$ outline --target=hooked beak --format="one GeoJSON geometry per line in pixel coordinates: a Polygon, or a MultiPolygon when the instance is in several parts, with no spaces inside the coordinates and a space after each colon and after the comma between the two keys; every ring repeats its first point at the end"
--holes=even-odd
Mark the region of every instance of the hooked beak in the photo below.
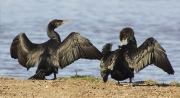
{"type": "Polygon", "coordinates": [[[69,22],[71,21],[69,20],[63,20],[62,24],[69,22]]]}
{"type": "Polygon", "coordinates": [[[121,47],[123,45],[124,45],[125,40],[126,42],[127,37],[123,37],[120,42],[121,47]]]}
{"type": "Polygon", "coordinates": [[[56,28],[60,26],[65,23],[70,22],[70,20],[60,20],[55,23],[56,27],[56,28]]]}
{"type": "Polygon", "coordinates": [[[123,45],[124,45],[124,40],[120,42],[121,47],[123,45]]]}

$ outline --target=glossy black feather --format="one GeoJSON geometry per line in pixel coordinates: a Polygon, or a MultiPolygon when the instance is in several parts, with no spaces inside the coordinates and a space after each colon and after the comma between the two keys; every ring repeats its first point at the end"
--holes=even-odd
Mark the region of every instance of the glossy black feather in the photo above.
{"type": "Polygon", "coordinates": [[[61,66],[59,67],[63,68],[70,64],[76,60],[81,58],[86,59],[99,59],[100,61],[101,56],[101,52],[86,38],[81,36],[79,33],[73,32],[69,34],[57,48],[57,51],[53,53],[55,53],[55,55],[51,55],[52,61],[53,62],[55,66],[61,66]]]}
{"type": "Polygon", "coordinates": [[[101,75],[103,79],[103,80],[105,83],[108,79],[109,73],[110,75],[111,70],[114,65],[113,59],[117,58],[115,56],[114,54],[113,56],[114,51],[111,51],[112,46],[113,45],[109,43],[104,46],[103,47],[102,52],[102,56],[100,64],[101,71],[101,75]]]}
{"type": "Polygon", "coordinates": [[[105,53],[109,53],[110,49],[108,52],[104,51],[110,48],[106,47],[111,45],[107,44],[106,44],[103,49],[102,54],[103,57],[101,58],[107,58],[105,59],[101,59],[101,65],[100,63],[101,69],[101,75],[104,81],[105,82],[106,82],[108,78],[107,78],[110,73],[111,75],[111,77],[116,80],[119,81],[129,78],[131,83],[131,80],[134,76],[134,69],[137,73],[138,72],[149,65],[152,64],[160,68],[169,74],[174,74],[174,71],[169,61],[165,51],[159,43],[152,37],[148,38],[143,44],[138,47],[137,46],[136,40],[134,36],[134,31],[130,28],[124,28],[120,33],[120,40],[122,45],[127,38],[127,45],[118,46],[120,47],[113,52],[112,50],[112,54],[108,54],[108,55],[105,53]]]}
{"type": "Polygon", "coordinates": [[[102,52],[102,57],[100,65],[101,69],[101,75],[103,79],[104,83],[105,82],[108,80],[108,76],[111,75],[111,78],[116,79],[114,80],[120,81],[125,79],[130,78],[130,82],[131,80],[134,76],[133,72],[131,71],[132,69],[128,67],[128,63],[127,63],[122,55],[123,55],[123,51],[122,51],[121,47],[115,50],[116,51],[111,51],[112,44],[107,44],[103,47],[102,52]]]}
{"type": "Polygon", "coordinates": [[[75,32],[70,33],[65,40],[61,41],[60,37],[57,32],[54,31],[55,27],[56,28],[65,22],[67,22],[67,20],[53,20],[48,24],[47,29],[47,33],[50,39],[44,43],[40,44],[36,44],[31,42],[24,33],[22,33],[15,37],[11,45],[10,51],[11,53],[11,57],[18,60],[20,64],[28,69],[31,67],[34,67],[36,63],[38,63],[38,67],[35,75],[29,78],[32,79],[45,79],[41,77],[50,75],[54,72],[54,78],[56,78],[56,74],[58,73],[58,67],[63,68],[72,63],[76,60],[81,58],[88,59],[95,59],[100,60],[101,56],[101,52],[86,38],[81,36],[79,33],[75,32]]]}
{"type": "Polygon", "coordinates": [[[38,44],[32,43],[27,37],[25,33],[21,33],[14,38],[10,48],[10,53],[12,58],[17,59],[18,59],[18,61],[22,66],[27,68],[28,70],[30,67],[34,67],[37,64],[39,60],[39,56],[41,55],[45,48],[46,43],[38,44]]]}
{"type": "Polygon", "coordinates": [[[34,75],[29,78],[31,80],[44,80],[45,78],[45,76],[46,72],[44,71],[40,71],[38,72],[34,75]]]}
{"type": "Polygon", "coordinates": [[[124,56],[126,60],[131,68],[135,69],[136,72],[138,72],[144,68],[151,64],[153,64],[160,68],[169,74],[174,74],[174,71],[169,61],[165,52],[165,51],[155,39],[151,37],[152,38],[148,38],[142,45],[137,48],[132,48],[131,45],[128,44],[124,46],[124,56]]]}

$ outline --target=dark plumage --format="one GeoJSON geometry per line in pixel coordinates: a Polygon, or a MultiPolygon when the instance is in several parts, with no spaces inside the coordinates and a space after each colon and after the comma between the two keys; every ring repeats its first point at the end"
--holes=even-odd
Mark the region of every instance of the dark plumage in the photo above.
{"type": "Polygon", "coordinates": [[[130,82],[133,80],[131,80],[134,76],[133,69],[129,67],[128,68],[128,64],[123,56],[123,51],[120,47],[114,51],[111,51],[112,44],[109,43],[105,45],[102,50],[102,56],[100,65],[101,69],[101,75],[103,79],[103,80],[105,83],[108,79],[109,74],[112,76],[110,77],[118,81],[118,85],[119,83],[119,81],[126,80],[124,79],[130,78],[130,82]]]}
{"type": "Polygon", "coordinates": [[[101,67],[101,75],[103,78],[104,82],[106,82],[108,78],[108,75],[111,74],[111,77],[119,82],[119,81],[124,80],[128,78],[130,79],[130,82],[132,82],[132,78],[134,77],[134,69],[137,73],[138,72],[147,66],[151,64],[153,64],[158,67],[160,68],[169,74],[174,74],[174,71],[168,59],[164,49],[161,46],[155,39],[151,37],[147,39],[144,43],[137,48],[137,45],[136,40],[134,36],[134,32],[133,29],[129,28],[125,28],[120,32],[120,36],[121,45],[123,46],[119,46],[119,48],[114,51],[111,51],[110,49],[112,45],[113,44],[107,44],[103,47],[101,63],[100,65],[101,67]],[[127,45],[123,45],[126,38],[127,40],[127,45]]]}
{"type": "Polygon", "coordinates": [[[24,33],[21,33],[15,37],[11,45],[10,51],[11,55],[12,58],[17,59],[18,59],[18,61],[22,66],[27,68],[27,70],[32,67],[33,67],[39,62],[36,74],[29,78],[30,79],[37,79],[41,80],[46,78],[44,77],[50,75],[54,72],[54,79],[56,79],[56,75],[58,72],[58,66],[62,69],[75,61],[81,58],[88,59],[100,59],[101,57],[101,52],[86,38],[81,36],[79,33],[75,32],[70,33],[62,42],[58,33],[54,31],[54,29],[66,22],[68,22],[68,20],[53,20],[48,24],[47,28],[47,32],[48,36],[50,39],[44,43],[40,44],[36,44],[31,42],[24,33]]]}

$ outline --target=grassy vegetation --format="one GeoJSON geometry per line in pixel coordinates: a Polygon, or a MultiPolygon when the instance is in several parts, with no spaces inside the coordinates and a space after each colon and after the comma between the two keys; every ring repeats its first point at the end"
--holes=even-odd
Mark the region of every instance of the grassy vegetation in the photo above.
{"type": "Polygon", "coordinates": [[[158,82],[156,80],[148,79],[143,82],[146,84],[158,84],[158,82]]]}
{"type": "Polygon", "coordinates": [[[176,81],[173,81],[169,83],[169,85],[174,86],[180,86],[180,82],[176,81]]]}
{"type": "Polygon", "coordinates": [[[101,78],[97,78],[93,76],[87,75],[74,75],[76,76],[67,77],[57,78],[60,79],[70,79],[77,80],[75,79],[80,80],[85,80],[95,82],[102,82],[102,79],[101,78]]]}
{"type": "Polygon", "coordinates": [[[93,76],[88,76],[90,75],[86,76],[88,75],[81,76],[83,75],[74,75],[76,76],[71,76],[71,78],[76,79],[86,80],[94,82],[99,82],[103,80],[101,78],[97,78],[93,76]]]}

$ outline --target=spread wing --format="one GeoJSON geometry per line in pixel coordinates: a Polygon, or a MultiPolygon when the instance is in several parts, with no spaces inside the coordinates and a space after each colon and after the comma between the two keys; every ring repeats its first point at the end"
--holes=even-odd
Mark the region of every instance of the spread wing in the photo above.
{"type": "Polygon", "coordinates": [[[152,38],[148,38],[142,45],[137,48],[133,50],[129,49],[129,51],[127,48],[125,53],[124,51],[124,56],[130,67],[135,69],[136,72],[140,71],[142,69],[151,64],[153,64],[158,67],[160,68],[169,74],[174,74],[174,71],[169,61],[165,52],[165,51],[155,39],[151,37],[152,38]]]}
{"type": "Polygon", "coordinates": [[[102,56],[100,64],[101,70],[101,75],[103,79],[103,80],[105,83],[108,79],[108,77],[112,68],[114,67],[115,63],[116,60],[119,55],[119,49],[115,50],[116,51],[111,51],[112,45],[113,44],[108,43],[107,44],[103,46],[102,52],[102,56]]]}
{"type": "Polygon", "coordinates": [[[63,68],[72,63],[76,60],[81,59],[79,58],[88,59],[96,59],[100,60],[101,58],[101,52],[86,38],[82,36],[79,33],[73,32],[69,34],[57,48],[57,50],[54,55],[53,54],[51,58],[54,58],[52,59],[51,59],[54,65],[57,66],[61,66],[59,67],[63,68]]]}
{"type": "Polygon", "coordinates": [[[102,50],[103,50],[102,53],[101,63],[100,66],[101,68],[112,69],[114,66],[116,59],[119,55],[119,49],[115,50],[116,51],[111,51],[112,44],[109,44],[109,43],[105,45],[102,50]]]}
{"type": "Polygon", "coordinates": [[[47,43],[39,44],[35,44],[30,41],[25,34],[26,33],[21,33],[15,37],[12,42],[10,49],[10,53],[12,58],[17,59],[18,59],[18,61],[22,66],[27,68],[28,70],[30,67],[34,67],[37,62],[39,61],[39,57],[42,53],[45,47],[45,44],[47,43]]]}

